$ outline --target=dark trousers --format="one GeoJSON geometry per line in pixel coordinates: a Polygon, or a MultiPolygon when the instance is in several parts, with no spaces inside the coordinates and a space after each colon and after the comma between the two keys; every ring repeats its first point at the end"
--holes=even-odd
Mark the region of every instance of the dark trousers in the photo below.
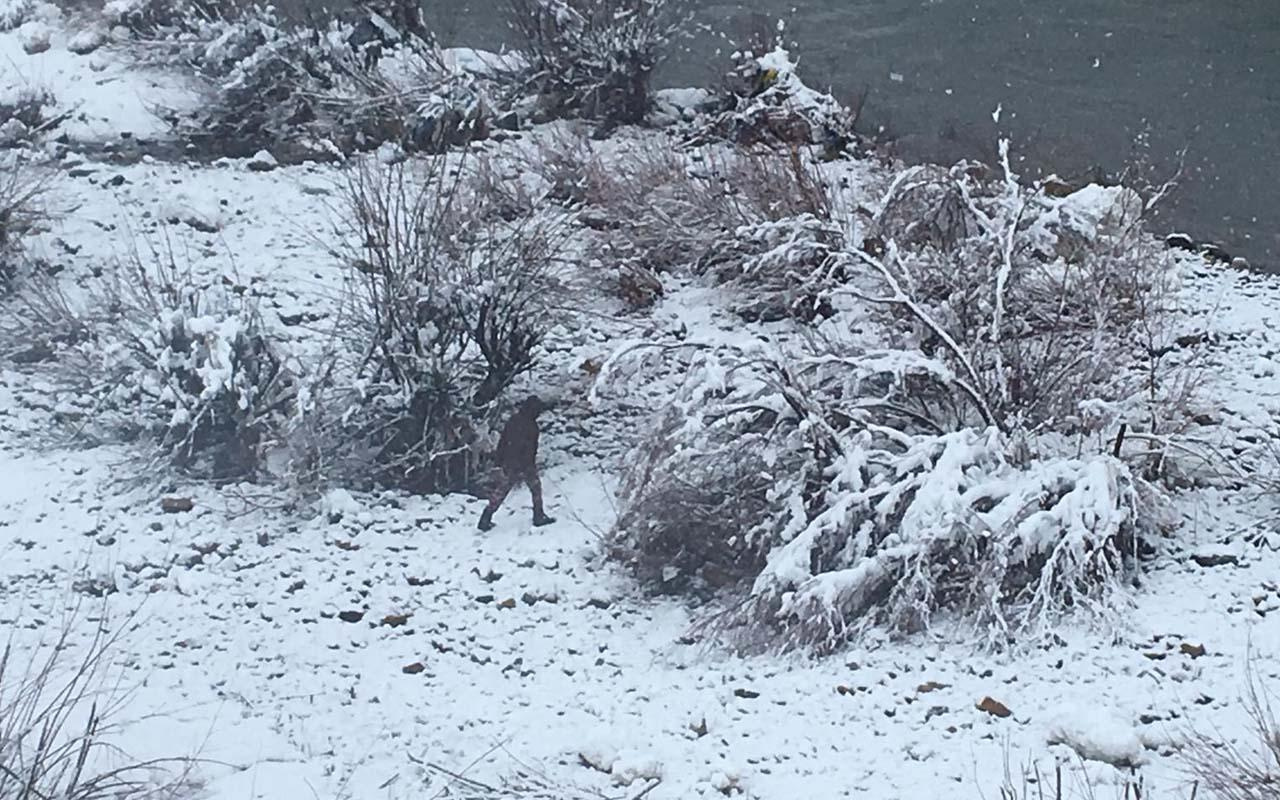
{"type": "Polygon", "coordinates": [[[521,471],[511,471],[503,470],[498,482],[492,491],[483,513],[485,519],[490,519],[515,485],[522,482],[528,486],[532,497],[533,514],[535,519],[545,518],[540,478],[536,469],[521,471]]]}

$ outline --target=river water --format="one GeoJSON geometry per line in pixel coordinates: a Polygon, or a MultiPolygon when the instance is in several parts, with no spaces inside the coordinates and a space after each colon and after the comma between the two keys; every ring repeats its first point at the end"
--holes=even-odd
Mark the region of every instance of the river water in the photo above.
{"type": "MultiPolygon", "coordinates": [[[[866,94],[861,130],[884,130],[907,160],[992,159],[998,135],[1008,135],[1024,173],[1075,176],[1097,166],[1114,175],[1140,154],[1152,165],[1151,178],[1169,177],[1183,163],[1180,188],[1164,206],[1155,225],[1158,231],[1181,230],[1219,243],[1268,271],[1280,271],[1280,0],[759,0],[750,4],[717,0],[689,0],[694,32],[659,74],[660,85],[713,82],[724,68],[725,34],[732,38],[763,19],[785,21],[785,39],[795,43],[803,77],[848,101],[866,94]],[[991,116],[997,107],[1003,108],[998,125],[991,116]]],[[[430,24],[449,43],[495,48],[509,42],[500,0],[426,0],[430,24]]]]}

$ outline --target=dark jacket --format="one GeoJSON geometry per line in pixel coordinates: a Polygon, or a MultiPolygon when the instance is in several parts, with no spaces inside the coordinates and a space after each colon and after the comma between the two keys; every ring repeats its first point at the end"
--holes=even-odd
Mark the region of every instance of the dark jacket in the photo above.
{"type": "Polygon", "coordinates": [[[537,420],[538,415],[545,409],[545,404],[534,398],[523,402],[503,428],[495,455],[499,464],[506,473],[514,475],[523,475],[531,473],[536,470],[536,459],[540,432],[537,420]]]}

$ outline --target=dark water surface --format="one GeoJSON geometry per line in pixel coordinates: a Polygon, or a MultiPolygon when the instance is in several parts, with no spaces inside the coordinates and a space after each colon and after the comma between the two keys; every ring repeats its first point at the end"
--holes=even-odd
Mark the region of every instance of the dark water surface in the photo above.
{"type": "MultiPolygon", "coordinates": [[[[1172,175],[1182,148],[1187,148],[1181,188],[1164,207],[1156,228],[1185,230],[1197,237],[1215,240],[1259,266],[1280,272],[1280,0],[759,0],[753,3],[689,0],[697,31],[659,76],[663,85],[713,82],[726,64],[715,48],[729,49],[716,34],[743,32],[752,13],[786,21],[786,39],[796,41],[803,77],[848,101],[867,92],[862,128],[869,133],[883,125],[907,159],[993,158],[997,133],[1008,134],[1027,174],[1052,171],[1069,177],[1097,166],[1115,174],[1135,155],[1134,138],[1146,131],[1156,177],[1172,175]],[[998,105],[1004,107],[998,129],[991,115],[998,105]]],[[[426,0],[431,24],[448,43],[495,47],[510,41],[499,0],[426,0]]]]}

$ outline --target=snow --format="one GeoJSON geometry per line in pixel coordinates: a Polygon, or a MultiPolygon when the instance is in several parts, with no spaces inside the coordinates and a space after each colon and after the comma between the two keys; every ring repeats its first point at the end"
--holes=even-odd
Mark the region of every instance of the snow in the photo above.
{"type": "Polygon", "coordinates": [[[1107,763],[1120,769],[1140,766],[1147,762],[1146,748],[1133,723],[1125,720],[1104,708],[1092,708],[1088,698],[1082,698],[1080,704],[1064,711],[1050,724],[1047,738],[1048,744],[1059,744],[1069,746],[1080,758],[1107,763]]]}
{"type": "MultiPolygon", "coordinates": [[[[0,378],[0,618],[22,652],[57,627],[74,581],[93,578],[117,588],[97,605],[117,621],[135,612],[110,669],[132,695],[115,741],[135,759],[196,755],[209,800],[296,797],[431,797],[441,786],[424,761],[494,782],[523,762],[563,783],[614,795],[661,780],[649,798],[716,798],[735,791],[760,799],[995,795],[1005,763],[1052,763],[1064,746],[1088,761],[1143,765],[1151,787],[1180,785],[1174,742],[1183,719],[1207,719],[1220,729],[1244,730],[1240,668],[1251,651],[1267,679],[1280,682],[1279,553],[1243,541],[1264,526],[1265,502],[1219,488],[1190,489],[1176,500],[1185,538],[1144,573],[1119,633],[1063,624],[1057,648],[989,654],[938,636],[886,642],[871,636],[824,660],[772,655],[740,657],[711,645],[685,645],[695,616],[684,603],[642,596],[627,578],[599,560],[597,533],[611,525],[614,464],[568,453],[587,410],[552,423],[545,439],[547,503],[562,521],[549,528],[529,528],[524,496],[513,495],[488,535],[474,530],[482,500],[463,496],[364,495],[336,487],[305,508],[270,488],[181,484],[165,492],[194,500],[191,513],[165,514],[153,489],[123,483],[124,446],[32,445],[64,398],[27,371],[4,368],[0,378]],[[1015,712],[1002,720],[973,708],[984,695],[998,698],[1015,712]],[[1203,644],[1209,653],[1196,659],[1178,648],[1203,644]],[[409,615],[405,625],[382,624],[390,615],[409,615]],[[1202,568],[1191,554],[1222,564],[1202,568]]],[[[312,311],[332,319],[341,281],[324,249],[333,241],[330,191],[341,176],[320,165],[286,166],[269,173],[158,162],[111,165],[84,158],[90,177],[58,171],[52,191],[72,213],[56,219],[34,244],[77,277],[129,250],[131,225],[178,217],[218,229],[168,228],[204,275],[259,279],[272,326],[302,350],[321,345],[281,320],[312,311]],[[77,255],[57,250],[55,238],[76,246],[77,255]]],[[[1216,338],[1203,357],[1225,432],[1272,431],[1280,402],[1272,329],[1280,309],[1280,282],[1192,265],[1186,300],[1192,326],[1216,338]]],[[[148,105],[194,101],[174,79],[67,51],[68,34],[55,26],[49,51],[27,56],[18,33],[0,34],[0,58],[18,66],[3,88],[46,85],[73,115],[61,128],[77,141],[164,134],[148,105]]],[[[651,323],[718,346],[742,340],[716,291],[674,282],[651,323]]],[[[548,379],[568,388],[582,361],[611,353],[639,324],[601,313],[548,356],[548,379]]],[[[1071,218],[1094,223],[1117,202],[1117,193],[1092,186],[1062,203],[1071,218]]],[[[944,496],[965,490],[961,465],[927,488],[938,503],[908,522],[928,531],[945,521],[944,496]]],[[[772,557],[768,574],[793,587],[811,578],[805,540],[772,557]]],[[[235,334],[235,319],[187,318],[188,331],[224,343],[235,334]]],[[[1074,521],[1081,532],[1110,524],[1074,501],[1041,513],[1074,521]]],[[[1077,462],[1090,492],[1109,492],[1115,479],[1101,461],[1077,462]]],[[[809,590],[829,595],[864,584],[865,576],[830,573],[809,590]]],[[[990,519],[1011,518],[1022,498],[1011,488],[990,519]]],[[[1020,521],[1028,548],[1039,548],[1039,515],[1020,521]]],[[[945,457],[962,465],[981,443],[959,442],[945,457]]],[[[471,69],[481,56],[458,49],[453,62],[471,69]]],[[[724,372],[706,362],[708,385],[723,385],[724,372]]],[[[673,107],[695,102],[692,94],[666,96],[673,107]]],[[[601,415],[618,399],[592,395],[601,415]]],[[[887,358],[878,370],[917,368],[887,358]]]]}

